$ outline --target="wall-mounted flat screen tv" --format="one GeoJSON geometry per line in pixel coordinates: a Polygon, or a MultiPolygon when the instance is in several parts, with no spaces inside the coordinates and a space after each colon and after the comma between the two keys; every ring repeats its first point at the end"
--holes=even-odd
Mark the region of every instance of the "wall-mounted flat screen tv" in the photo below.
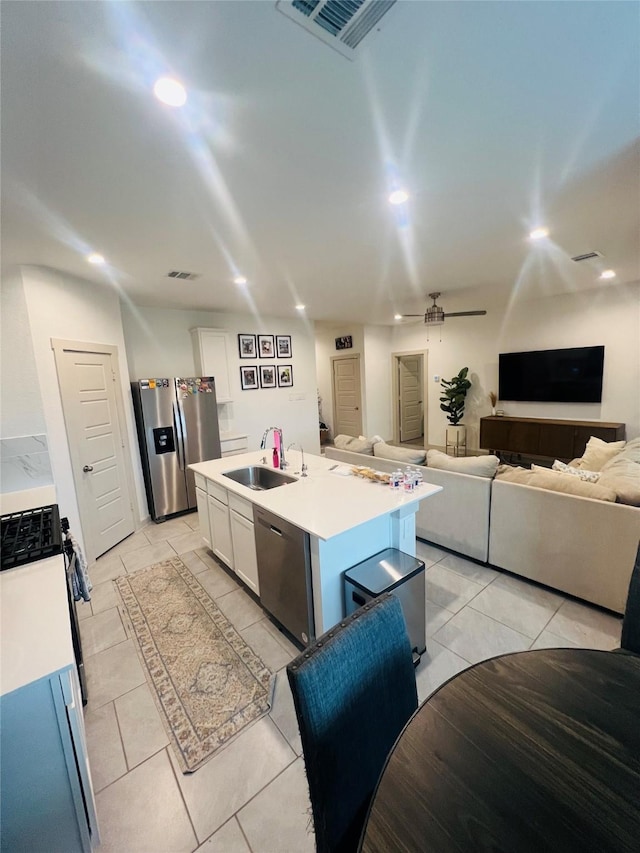
{"type": "Polygon", "coordinates": [[[504,401],[580,403],[599,403],[602,397],[604,346],[584,347],[499,354],[499,399],[504,401]]]}

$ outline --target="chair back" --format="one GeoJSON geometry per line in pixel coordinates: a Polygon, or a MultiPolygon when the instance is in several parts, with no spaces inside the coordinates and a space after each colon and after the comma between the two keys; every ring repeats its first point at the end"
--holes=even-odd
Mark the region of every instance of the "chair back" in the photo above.
{"type": "Polygon", "coordinates": [[[640,654],[640,542],[631,576],[623,621],[621,641],[621,648],[630,651],[640,654]]]}
{"type": "Polygon", "coordinates": [[[318,853],[350,853],[356,851],[370,801],[386,758],[401,731],[418,704],[411,648],[400,602],[394,595],[387,593],[365,605],[327,633],[288,665],[287,669],[300,731],[312,807],[318,853]]]}

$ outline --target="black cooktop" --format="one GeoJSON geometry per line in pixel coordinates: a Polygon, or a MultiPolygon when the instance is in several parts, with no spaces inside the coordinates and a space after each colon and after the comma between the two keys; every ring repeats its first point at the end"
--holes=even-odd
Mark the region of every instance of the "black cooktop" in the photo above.
{"type": "Polygon", "coordinates": [[[0,570],[5,570],[52,556],[62,552],[62,534],[58,507],[56,504],[4,515],[0,517],[1,529],[1,547],[0,570]]]}

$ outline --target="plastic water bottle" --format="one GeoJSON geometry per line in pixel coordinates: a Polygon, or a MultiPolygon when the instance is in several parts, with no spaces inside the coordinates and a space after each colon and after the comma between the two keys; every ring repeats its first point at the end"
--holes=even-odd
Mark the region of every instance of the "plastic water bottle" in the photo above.
{"type": "Polygon", "coordinates": [[[403,483],[403,487],[405,492],[413,492],[415,487],[414,480],[414,476],[411,467],[407,467],[404,474],[403,483]]]}
{"type": "Polygon", "coordinates": [[[415,470],[415,487],[418,488],[422,485],[423,481],[423,476],[421,471],[418,467],[415,470]]]}
{"type": "Polygon", "coordinates": [[[399,469],[390,474],[390,487],[395,490],[399,489],[403,478],[402,473],[399,469]]]}

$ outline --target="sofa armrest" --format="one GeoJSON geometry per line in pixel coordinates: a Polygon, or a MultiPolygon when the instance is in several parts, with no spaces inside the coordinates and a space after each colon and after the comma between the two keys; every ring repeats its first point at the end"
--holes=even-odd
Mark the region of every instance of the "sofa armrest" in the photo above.
{"type": "Polygon", "coordinates": [[[640,508],[559,493],[524,485],[495,480],[492,485],[489,560],[491,564],[620,613],[624,611],[629,581],[640,537],[640,508]]]}

